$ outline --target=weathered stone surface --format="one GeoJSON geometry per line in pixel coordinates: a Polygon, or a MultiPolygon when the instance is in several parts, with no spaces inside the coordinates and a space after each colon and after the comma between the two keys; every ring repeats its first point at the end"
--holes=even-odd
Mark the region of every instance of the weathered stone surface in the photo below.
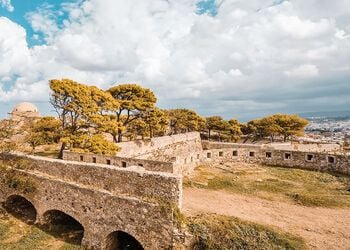
{"type": "Polygon", "coordinates": [[[234,162],[257,163],[274,166],[293,167],[319,171],[325,171],[350,175],[350,156],[340,152],[335,151],[321,152],[316,150],[314,151],[303,151],[295,149],[283,150],[270,145],[259,145],[239,144],[229,143],[207,142],[203,142],[203,144],[205,161],[210,162],[210,161],[221,162],[223,163],[229,161],[234,162]]]}
{"type": "Polygon", "coordinates": [[[123,142],[118,144],[121,148],[121,152],[118,152],[118,156],[107,156],[70,152],[68,151],[64,152],[64,159],[68,160],[88,162],[93,162],[94,160],[98,163],[108,164],[120,167],[137,166],[145,168],[147,170],[174,173],[184,175],[190,174],[197,165],[201,163],[203,153],[200,136],[199,132],[190,132],[190,133],[167,136],[143,140],[139,140],[128,142],[123,142]]]}
{"type": "Polygon", "coordinates": [[[166,162],[158,160],[140,159],[136,158],[132,158],[113,156],[99,155],[95,154],[83,153],[72,152],[68,151],[64,151],[63,155],[63,159],[69,161],[78,161],[90,163],[106,164],[122,168],[138,167],[138,168],[150,171],[161,172],[171,173],[175,173],[174,168],[174,164],[171,162],[166,162]]]}

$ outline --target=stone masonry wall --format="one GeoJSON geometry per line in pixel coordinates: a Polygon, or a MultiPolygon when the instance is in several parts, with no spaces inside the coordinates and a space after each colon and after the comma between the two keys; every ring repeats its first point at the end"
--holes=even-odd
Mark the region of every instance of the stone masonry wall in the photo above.
{"type": "Polygon", "coordinates": [[[291,167],[297,167],[312,170],[332,172],[336,173],[340,173],[350,175],[350,157],[346,155],[341,154],[329,153],[309,152],[281,150],[271,150],[272,156],[271,158],[266,158],[266,156],[262,158],[262,163],[266,165],[278,166],[291,167]],[[286,154],[289,155],[290,153],[290,159],[286,159],[286,154]]]}
{"type": "Polygon", "coordinates": [[[114,166],[122,168],[137,168],[144,169],[149,171],[162,172],[171,173],[175,173],[174,168],[174,164],[170,162],[165,162],[157,160],[138,159],[134,158],[130,158],[114,156],[109,156],[93,154],[72,152],[68,151],[64,151],[63,155],[63,159],[69,161],[78,161],[82,162],[91,163],[105,164],[114,166]]]}
{"type": "Polygon", "coordinates": [[[205,141],[202,143],[204,148],[203,155],[204,161],[209,162],[234,162],[257,163],[274,166],[293,167],[301,168],[320,171],[326,171],[350,175],[350,156],[332,151],[328,152],[291,150],[283,150],[277,149],[270,145],[253,145],[245,144],[223,143],[205,141]]]}
{"type": "Polygon", "coordinates": [[[168,136],[158,137],[142,140],[138,140],[127,142],[118,143],[118,146],[121,147],[121,151],[117,153],[119,157],[127,157],[143,159],[147,159],[147,157],[142,157],[155,151],[166,147],[171,145],[175,145],[176,143],[191,142],[195,141],[200,142],[200,136],[198,132],[189,132],[191,133],[180,134],[168,136]]]}
{"type": "Polygon", "coordinates": [[[109,156],[88,154],[65,151],[63,156],[64,160],[68,160],[84,162],[93,162],[117,166],[126,168],[131,167],[141,167],[150,171],[165,172],[186,175],[190,174],[193,170],[202,160],[203,153],[200,136],[199,132],[190,132],[190,133],[167,136],[143,140],[139,140],[128,142],[123,142],[118,144],[121,148],[121,152],[118,152],[118,156],[109,156]]]}

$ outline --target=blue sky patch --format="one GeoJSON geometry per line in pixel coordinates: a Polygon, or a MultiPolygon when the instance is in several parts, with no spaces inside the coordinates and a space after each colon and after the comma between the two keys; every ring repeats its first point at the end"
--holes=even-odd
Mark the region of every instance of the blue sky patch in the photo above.
{"type": "MultiPolygon", "coordinates": [[[[6,17],[22,26],[26,30],[27,34],[27,42],[30,48],[31,47],[45,43],[44,39],[43,34],[37,33],[33,30],[31,26],[26,17],[28,13],[36,11],[40,7],[45,5],[50,7],[54,11],[61,10],[62,3],[78,2],[78,0],[67,0],[63,1],[59,0],[44,0],[46,1],[38,0],[12,0],[11,3],[14,7],[14,11],[10,12],[5,8],[0,8],[0,16],[6,17]],[[37,38],[34,37],[36,34],[37,38]]],[[[61,16],[57,16],[57,20],[58,24],[62,23],[67,17],[67,13],[63,13],[61,16]]]]}
{"type": "Polygon", "coordinates": [[[216,16],[218,12],[218,7],[215,2],[215,0],[203,0],[197,3],[197,14],[208,14],[212,16],[216,16]]]}

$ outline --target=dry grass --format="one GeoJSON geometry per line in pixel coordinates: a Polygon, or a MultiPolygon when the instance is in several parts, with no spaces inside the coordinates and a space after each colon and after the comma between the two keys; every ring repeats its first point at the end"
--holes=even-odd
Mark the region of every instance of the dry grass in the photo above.
{"type": "Polygon", "coordinates": [[[202,215],[191,218],[188,227],[194,237],[194,241],[192,244],[191,249],[197,250],[222,249],[228,249],[232,250],[237,249],[306,249],[305,242],[299,237],[294,236],[290,234],[284,233],[275,229],[257,224],[243,221],[233,217],[214,215],[210,215],[202,215]]]}
{"type": "Polygon", "coordinates": [[[276,167],[270,167],[254,165],[213,165],[209,166],[202,166],[197,169],[194,176],[185,180],[184,185],[207,189],[218,190],[223,190],[236,193],[254,196],[271,200],[285,201],[307,206],[332,207],[350,207],[350,177],[297,169],[293,169],[276,167]]]}

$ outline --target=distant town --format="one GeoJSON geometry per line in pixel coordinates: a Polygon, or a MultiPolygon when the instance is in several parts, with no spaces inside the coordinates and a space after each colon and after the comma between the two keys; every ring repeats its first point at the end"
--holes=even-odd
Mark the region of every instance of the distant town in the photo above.
{"type": "Polygon", "coordinates": [[[318,115],[319,116],[305,116],[307,120],[309,120],[309,124],[306,128],[306,132],[304,140],[309,140],[318,142],[331,143],[339,143],[349,145],[350,139],[350,112],[339,112],[339,114],[326,114],[322,116],[318,115]]]}

